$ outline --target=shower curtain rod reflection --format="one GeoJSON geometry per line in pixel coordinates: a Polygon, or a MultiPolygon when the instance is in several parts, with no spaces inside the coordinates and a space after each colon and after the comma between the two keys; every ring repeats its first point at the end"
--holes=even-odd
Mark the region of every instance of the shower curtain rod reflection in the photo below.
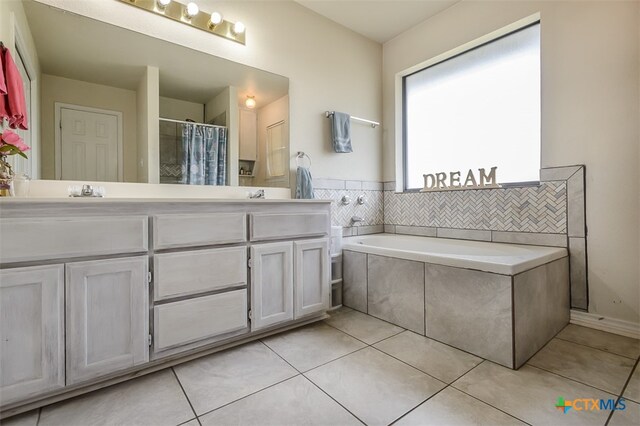
{"type": "Polygon", "coordinates": [[[182,124],[190,124],[208,127],[217,128],[222,128],[226,129],[226,126],[221,126],[209,124],[185,121],[166,118],[159,118],[160,121],[170,122],[182,124]]]}

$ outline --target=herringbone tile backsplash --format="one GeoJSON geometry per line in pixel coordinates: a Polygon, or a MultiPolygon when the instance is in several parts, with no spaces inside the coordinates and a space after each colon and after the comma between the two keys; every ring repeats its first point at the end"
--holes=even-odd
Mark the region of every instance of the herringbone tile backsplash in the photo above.
{"type": "Polygon", "coordinates": [[[384,224],[467,229],[551,233],[567,233],[566,214],[566,182],[546,182],[534,187],[419,193],[396,193],[392,191],[384,191],[384,224]]]}

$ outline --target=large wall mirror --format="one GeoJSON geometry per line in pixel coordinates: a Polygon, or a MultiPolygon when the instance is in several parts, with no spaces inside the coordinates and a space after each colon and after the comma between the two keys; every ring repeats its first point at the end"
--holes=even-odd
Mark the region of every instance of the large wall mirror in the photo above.
{"type": "Polygon", "coordinates": [[[33,92],[30,96],[31,117],[38,122],[23,137],[36,147],[30,160],[15,167],[39,179],[213,185],[289,187],[289,117],[288,78],[210,55],[102,22],[70,13],[30,0],[21,1],[28,28],[16,28],[16,56],[27,76],[25,87],[33,92]],[[34,44],[21,40],[29,31],[34,44]],[[248,97],[255,100],[255,108],[246,107],[248,97]]]}

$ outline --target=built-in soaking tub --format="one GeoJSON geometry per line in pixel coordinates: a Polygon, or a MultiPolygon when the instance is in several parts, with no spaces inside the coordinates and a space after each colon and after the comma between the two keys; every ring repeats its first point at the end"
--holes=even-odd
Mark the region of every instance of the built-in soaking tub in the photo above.
{"type": "Polygon", "coordinates": [[[343,239],[343,304],[374,316],[512,368],[518,368],[566,325],[569,320],[569,279],[568,254],[566,249],[558,248],[386,234],[378,234],[343,239]]]}

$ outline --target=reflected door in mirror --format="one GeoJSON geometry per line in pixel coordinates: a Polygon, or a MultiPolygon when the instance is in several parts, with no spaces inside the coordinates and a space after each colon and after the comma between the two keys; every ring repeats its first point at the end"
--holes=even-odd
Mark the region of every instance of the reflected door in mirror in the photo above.
{"type": "Polygon", "coordinates": [[[113,114],[65,108],[61,108],[61,130],[60,134],[61,158],[61,180],[98,181],[121,181],[119,161],[119,117],[113,114]]]}

